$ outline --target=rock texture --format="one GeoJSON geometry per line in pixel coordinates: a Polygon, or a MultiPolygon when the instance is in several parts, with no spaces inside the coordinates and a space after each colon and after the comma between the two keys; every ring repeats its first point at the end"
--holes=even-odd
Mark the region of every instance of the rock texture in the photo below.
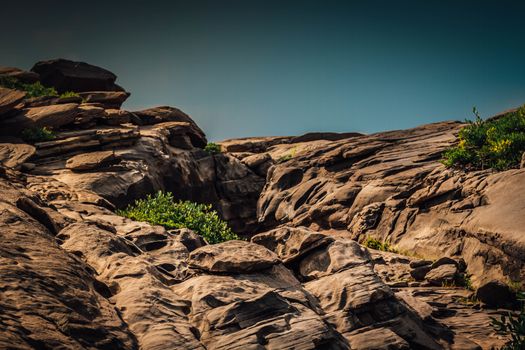
{"type": "Polygon", "coordinates": [[[462,123],[443,122],[406,130],[367,135],[358,134],[312,133],[297,137],[274,137],[228,140],[221,144],[226,153],[210,154],[205,151],[206,136],[189,115],[174,107],[162,106],[134,112],[119,109],[128,94],[115,84],[116,76],[102,68],[72,61],[56,60],[37,63],[31,73],[13,69],[0,69],[0,73],[44,83],[60,90],[80,91],[84,99],[25,98],[24,93],[0,90],[0,262],[0,349],[427,349],[490,349],[503,346],[507,339],[491,330],[490,320],[516,305],[507,282],[523,280],[525,254],[523,233],[525,206],[523,188],[525,170],[464,172],[445,169],[439,162],[442,151],[453,143],[462,123]],[[169,230],[117,216],[115,210],[158,190],[171,191],[176,198],[211,204],[244,239],[209,245],[197,234],[187,229],[169,230]],[[16,137],[24,128],[46,126],[56,132],[56,139],[28,144],[16,137]],[[405,254],[370,250],[358,244],[369,236],[389,243],[405,254]]]}

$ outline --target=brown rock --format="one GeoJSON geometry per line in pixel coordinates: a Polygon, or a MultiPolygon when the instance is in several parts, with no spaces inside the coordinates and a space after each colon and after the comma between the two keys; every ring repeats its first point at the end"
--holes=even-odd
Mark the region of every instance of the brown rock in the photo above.
{"type": "Polygon", "coordinates": [[[4,120],[0,132],[5,135],[9,135],[16,134],[26,128],[41,127],[58,128],[73,123],[79,111],[77,104],[62,104],[60,105],[54,105],[24,109],[14,117],[4,120]]]}
{"type": "Polygon", "coordinates": [[[8,89],[0,87],[0,115],[4,114],[13,110],[15,106],[17,106],[25,97],[26,93],[21,91],[8,89]]]}
{"type": "Polygon", "coordinates": [[[79,94],[84,101],[88,103],[94,103],[102,105],[108,109],[119,109],[121,106],[130,95],[130,92],[120,91],[90,91],[88,92],[83,92],[79,94]]]}
{"type": "Polygon", "coordinates": [[[512,308],[516,306],[517,302],[515,293],[512,291],[508,285],[500,281],[494,280],[486,283],[479,287],[476,292],[476,297],[482,302],[488,306],[496,308],[501,307],[512,308]]]}
{"type": "Polygon", "coordinates": [[[265,247],[277,254],[284,263],[289,263],[301,257],[319,247],[327,245],[333,241],[331,237],[303,228],[298,228],[284,227],[256,235],[251,240],[252,242],[265,247]]]}
{"type": "Polygon", "coordinates": [[[525,151],[522,155],[520,167],[521,169],[525,168],[525,151]]]}
{"type": "Polygon", "coordinates": [[[458,270],[456,266],[452,264],[445,264],[431,270],[425,275],[425,279],[431,284],[437,286],[441,286],[445,284],[450,284],[454,283],[457,277],[458,270]]]}
{"type": "Polygon", "coordinates": [[[35,151],[35,147],[21,142],[21,140],[15,141],[13,141],[17,143],[0,143],[0,164],[6,167],[15,168],[25,162],[34,155],[35,151]]]}
{"type": "Polygon", "coordinates": [[[1,67],[0,65],[0,77],[4,76],[5,77],[9,77],[14,78],[24,83],[29,83],[29,84],[37,82],[39,79],[39,75],[36,73],[32,72],[24,71],[20,69],[12,67],[1,67]]]}
{"type": "Polygon", "coordinates": [[[116,76],[112,73],[102,68],[82,62],[78,62],[62,59],[57,59],[53,60],[37,62],[30,71],[40,74],[40,80],[44,85],[54,87],[60,93],[68,91],[80,92],[91,91],[122,91],[123,89],[115,84],[116,76]]]}
{"type": "Polygon", "coordinates": [[[190,266],[210,272],[247,273],[267,269],[274,265],[280,263],[279,258],[273,253],[262,246],[242,241],[228,241],[222,243],[204,246],[191,252],[189,262],[190,266]]]}
{"type": "Polygon", "coordinates": [[[428,272],[432,269],[430,265],[422,265],[424,266],[419,266],[411,270],[410,273],[411,277],[415,279],[413,280],[419,281],[423,281],[428,272]]]}
{"type": "Polygon", "coordinates": [[[101,151],[99,152],[84,153],[75,156],[67,160],[66,164],[66,168],[70,169],[74,171],[86,171],[103,168],[116,163],[121,159],[112,151],[101,151]]]}

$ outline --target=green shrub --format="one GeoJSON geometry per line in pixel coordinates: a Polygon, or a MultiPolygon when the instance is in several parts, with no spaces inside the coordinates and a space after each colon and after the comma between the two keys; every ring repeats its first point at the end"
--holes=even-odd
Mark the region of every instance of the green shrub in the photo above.
{"type": "Polygon", "coordinates": [[[63,98],[80,97],[80,95],[78,93],[71,91],[67,91],[63,93],[58,97],[63,98]]]}
{"type": "Polygon", "coordinates": [[[125,210],[119,210],[116,214],[138,221],[144,221],[156,225],[161,225],[168,229],[181,228],[189,228],[202,236],[208,243],[213,244],[240,238],[228,227],[227,223],[220,219],[217,212],[211,209],[211,205],[200,204],[188,201],[183,201],[175,202],[172,193],[164,193],[159,191],[155,196],[148,195],[146,199],[138,200],[132,205],[128,206],[125,210]]]}
{"type": "Polygon", "coordinates": [[[40,127],[38,128],[33,128],[25,129],[21,132],[21,136],[24,141],[31,143],[49,141],[56,139],[56,133],[52,130],[46,127],[40,127]]]}
{"type": "Polygon", "coordinates": [[[46,87],[39,82],[37,82],[30,84],[23,83],[16,79],[11,77],[0,77],[0,85],[6,88],[25,91],[28,97],[53,96],[58,96],[57,92],[54,88],[50,87],[46,87]]]}
{"type": "Polygon", "coordinates": [[[287,154],[282,156],[277,159],[277,163],[280,164],[285,162],[293,158],[291,154],[287,154]]]}
{"type": "Polygon", "coordinates": [[[215,143],[211,142],[210,142],[205,146],[204,150],[210,154],[214,154],[221,153],[221,146],[215,143]]]}
{"type": "Polygon", "coordinates": [[[517,296],[521,299],[522,305],[520,312],[518,314],[514,314],[510,312],[501,316],[500,320],[494,319],[496,318],[491,318],[491,323],[495,330],[499,333],[506,335],[510,337],[510,341],[501,349],[504,350],[516,350],[525,349],[525,308],[523,304],[524,295],[521,293],[517,296]]]}
{"type": "Polygon", "coordinates": [[[373,249],[388,252],[398,253],[398,250],[391,246],[389,242],[385,241],[381,241],[372,237],[368,236],[364,241],[362,244],[363,245],[371,249],[373,249]]]}
{"type": "Polygon", "coordinates": [[[504,170],[519,166],[523,152],[525,152],[525,106],[521,106],[517,111],[509,113],[496,119],[488,120],[482,120],[474,107],[473,111],[476,116],[476,121],[466,121],[470,124],[460,130],[458,137],[459,142],[456,146],[452,147],[444,152],[442,161],[447,167],[458,166],[468,169],[480,169],[493,168],[497,170],[504,170]]]}

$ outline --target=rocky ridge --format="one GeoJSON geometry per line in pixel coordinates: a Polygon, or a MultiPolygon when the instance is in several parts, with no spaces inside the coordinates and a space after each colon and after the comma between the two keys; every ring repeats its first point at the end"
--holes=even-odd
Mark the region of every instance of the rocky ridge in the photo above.
{"type": "Polygon", "coordinates": [[[2,190],[0,224],[3,236],[0,247],[0,348],[18,349],[488,349],[504,345],[506,339],[492,331],[489,318],[502,313],[497,307],[513,307],[508,281],[522,281],[524,256],[523,235],[525,204],[522,190],[525,168],[498,173],[486,171],[468,173],[445,169],[439,162],[442,151],[453,143],[461,122],[443,122],[410,129],[370,135],[317,133],[296,137],[250,138],[221,142],[224,152],[212,155],[203,150],[207,142],[204,133],[188,115],[176,108],[166,106],[131,112],[119,109],[129,94],[115,83],[117,76],[101,68],[72,61],[55,60],[37,63],[31,72],[1,67],[0,73],[54,86],[59,91],[79,91],[81,98],[27,98],[19,91],[0,89],[0,186],[2,190]],[[212,204],[232,227],[249,240],[209,245],[189,229],[170,230],[116,216],[113,211],[158,190],[171,191],[176,198],[212,204]],[[16,136],[27,127],[51,127],[57,132],[54,140],[29,144],[16,136]],[[370,236],[390,243],[405,255],[371,250],[358,244],[370,236]],[[472,305],[473,293],[461,286],[467,278],[477,290],[482,307],[472,305]]]}

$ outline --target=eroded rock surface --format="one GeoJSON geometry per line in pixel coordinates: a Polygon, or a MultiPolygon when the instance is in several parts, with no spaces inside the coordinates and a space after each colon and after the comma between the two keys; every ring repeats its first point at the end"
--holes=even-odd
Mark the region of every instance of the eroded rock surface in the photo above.
{"type": "Polygon", "coordinates": [[[116,75],[101,68],[78,62],[55,60],[36,64],[33,73],[10,68],[0,69],[0,74],[41,82],[59,89],[79,91],[84,99],[47,97],[28,99],[20,92],[0,91],[0,219],[0,348],[14,349],[481,349],[501,347],[507,339],[492,330],[489,319],[502,313],[500,298],[513,299],[506,282],[523,279],[525,210],[523,187],[525,168],[503,172],[446,170],[439,162],[441,152],[452,144],[462,123],[442,122],[412,129],[370,135],[313,133],[297,137],[249,138],[222,142],[224,153],[208,154],[205,134],[187,114],[174,107],[162,106],[134,112],[119,109],[129,94],[115,84],[116,75]],[[176,198],[212,204],[244,240],[209,245],[196,233],[188,229],[168,230],[115,215],[115,210],[158,190],[171,191],[176,198]],[[41,126],[53,128],[55,139],[29,144],[15,137],[25,128],[41,126]],[[406,255],[369,250],[357,243],[370,236],[389,243],[406,255]],[[474,304],[475,286],[482,304],[474,304]]]}

